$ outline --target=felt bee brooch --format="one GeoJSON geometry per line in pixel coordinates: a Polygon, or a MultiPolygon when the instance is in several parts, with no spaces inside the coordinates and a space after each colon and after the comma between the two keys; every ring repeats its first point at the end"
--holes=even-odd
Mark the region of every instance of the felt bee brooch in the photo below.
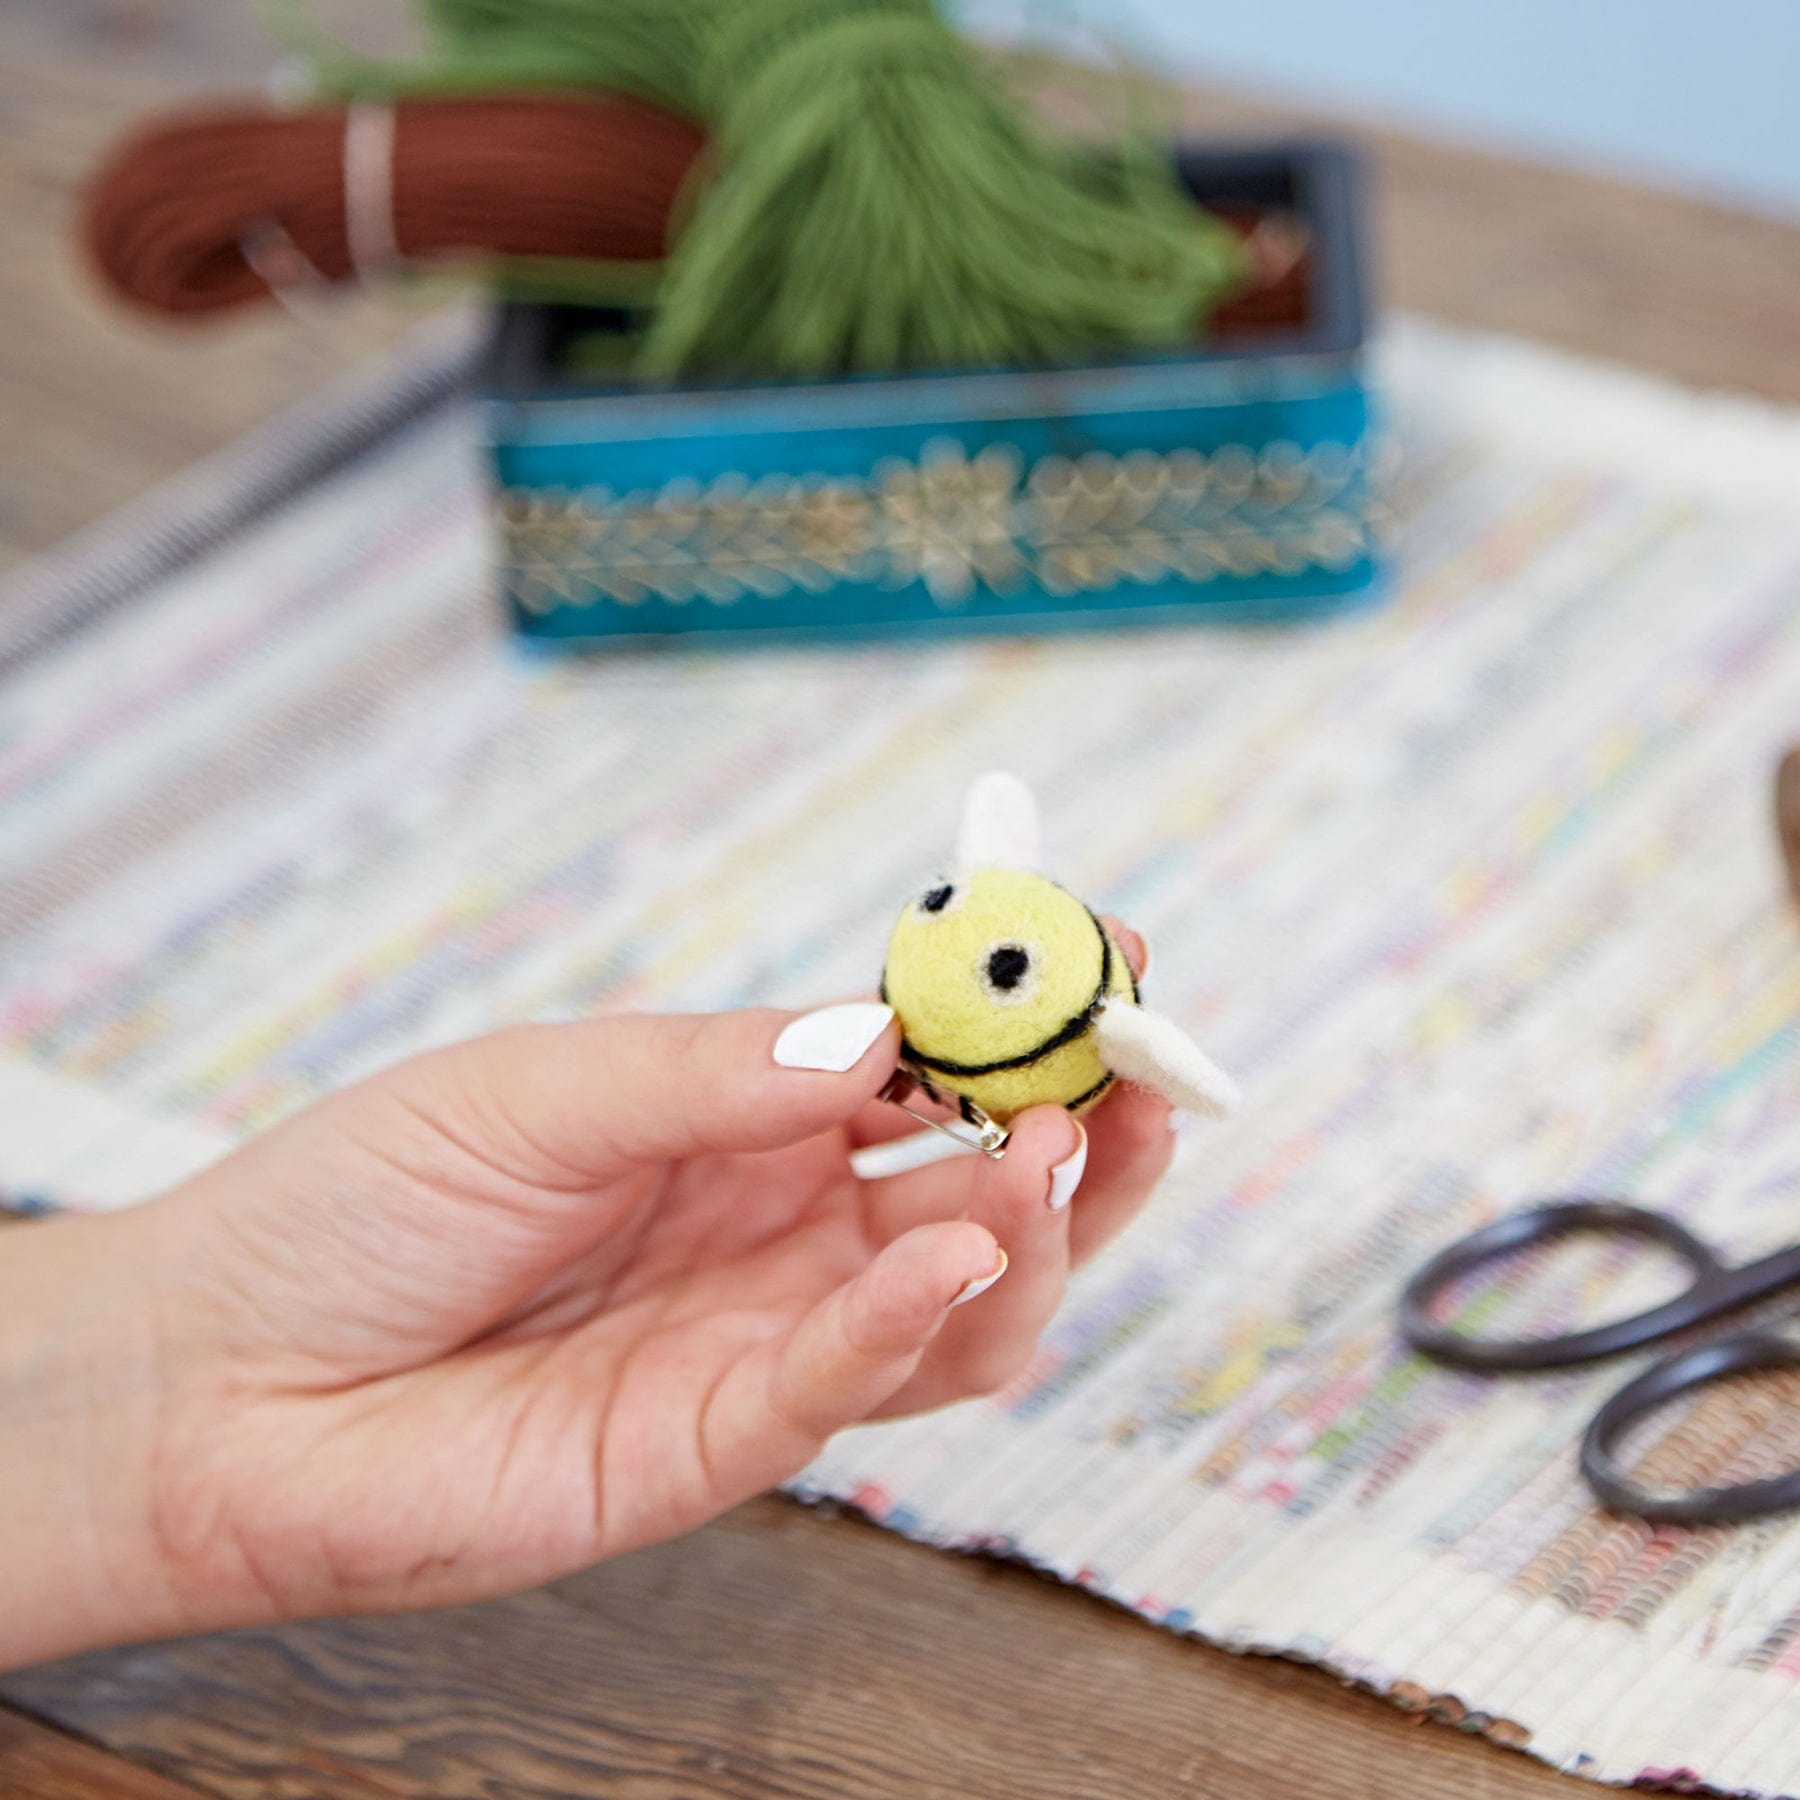
{"type": "Polygon", "coordinates": [[[901,1104],[914,1090],[955,1109],[979,1148],[998,1155],[1011,1117],[1033,1105],[1058,1104],[1078,1113],[1096,1103],[1120,1078],[1153,1088],[1182,1109],[1222,1115],[1237,1104],[1237,1087],[1174,1022],[1143,1007],[1126,955],[1106,927],[1082,901],[1036,870],[1038,839],[1035,802],[1022,781],[998,773],[977,780],[968,796],[952,872],[928,883],[908,902],[890,937],[881,991],[904,1031],[899,1075],[887,1095],[901,1104]]]}

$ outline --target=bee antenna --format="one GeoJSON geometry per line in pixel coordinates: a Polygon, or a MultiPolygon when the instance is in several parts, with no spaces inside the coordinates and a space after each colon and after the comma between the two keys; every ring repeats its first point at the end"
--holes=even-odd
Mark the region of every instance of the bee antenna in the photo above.
{"type": "Polygon", "coordinates": [[[1029,786],[1016,775],[996,770],[976,778],[966,794],[956,848],[956,866],[959,872],[989,867],[1036,869],[1041,855],[1037,804],[1029,786]]]}

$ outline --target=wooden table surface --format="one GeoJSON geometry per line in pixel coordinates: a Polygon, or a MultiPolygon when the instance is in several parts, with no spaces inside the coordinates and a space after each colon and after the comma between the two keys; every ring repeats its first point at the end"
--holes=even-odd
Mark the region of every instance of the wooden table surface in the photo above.
{"type": "MultiPolygon", "coordinates": [[[[459,1796],[618,1796],[625,1800],[866,1800],[899,1795],[977,1800],[1156,1800],[1162,1796],[1575,1800],[1586,1789],[1535,1764],[1286,1663],[1233,1657],[1177,1638],[1020,1570],[932,1553],[865,1526],[768,1499],[693,1536],[510,1601],[414,1619],[315,1625],[94,1656],[0,1682],[0,1797],[9,1800],[459,1796]]],[[[0,22],[0,568],[55,541],[402,334],[413,318],[405,301],[364,300],[322,321],[270,313],[198,335],[125,319],[92,294],[68,245],[71,193],[101,146],[129,119],[188,93],[254,88],[268,59],[250,9],[204,0],[7,0],[0,22]]],[[[1381,183],[1382,284],[1389,299],[1462,323],[1521,332],[1704,382],[1800,401],[1800,229],[1609,182],[1361,130],[1381,183]]],[[[1316,120],[1210,94],[1188,104],[1196,129],[1262,131],[1316,120]]],[[[371,36],[387,0],[329,0],[320,12],[371,36]]]]}

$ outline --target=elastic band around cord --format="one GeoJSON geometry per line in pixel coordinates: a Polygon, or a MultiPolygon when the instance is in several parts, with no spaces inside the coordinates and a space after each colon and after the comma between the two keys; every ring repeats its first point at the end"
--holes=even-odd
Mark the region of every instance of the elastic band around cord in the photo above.
{"type": "Polygon", "coordinates": [[[343,146],[344,205],[346,243],[352,270],[360,281],[390,269],[402,260],[395,215],[394,153],[397,123],[395,108],[389,105],[352,104],[346,110],[343,146]]]}

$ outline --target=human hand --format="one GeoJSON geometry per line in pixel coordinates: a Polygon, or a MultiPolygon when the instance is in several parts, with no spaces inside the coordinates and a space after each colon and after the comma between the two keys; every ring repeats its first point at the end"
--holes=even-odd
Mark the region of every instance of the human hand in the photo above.
{"type": "Polygon", "coordinates": [[[57,1447],[0,1467],[0,1666],[113,1640],[323,1613],[447,1604],[555,1577],[690,1528],[796,1473],[835,1430],[997,1389],[1024,1368],[1072,1266],[1124,1226],[1163,1170],[1173,1142],[1163,1101],[1121,1087],[1089,1116],[1089,1133],[1064,1111],[1034,1108],[1016,1119],[1005,1157],[963,1157],[861,1182],[848,1163],[854,1147],[911,1127],[876,1100],[896,1061],[900,1033],[885,1008],[616,1017],[476,1039],[399,1066],[323,1101],[148,1207],[107,1219],[16,1228],[0,1268],[0,1431],[7,1427],[21,1318],[61,1347],[37,1364],[63,1373],[12,1389],[13,1427],[57,1447]],[[58,1386],[81,1388],[85,1423],[71,1431],[58,1386]],[[9,1370],[7,1295],[38,1298],[14,1309],[9,1370]]]}

